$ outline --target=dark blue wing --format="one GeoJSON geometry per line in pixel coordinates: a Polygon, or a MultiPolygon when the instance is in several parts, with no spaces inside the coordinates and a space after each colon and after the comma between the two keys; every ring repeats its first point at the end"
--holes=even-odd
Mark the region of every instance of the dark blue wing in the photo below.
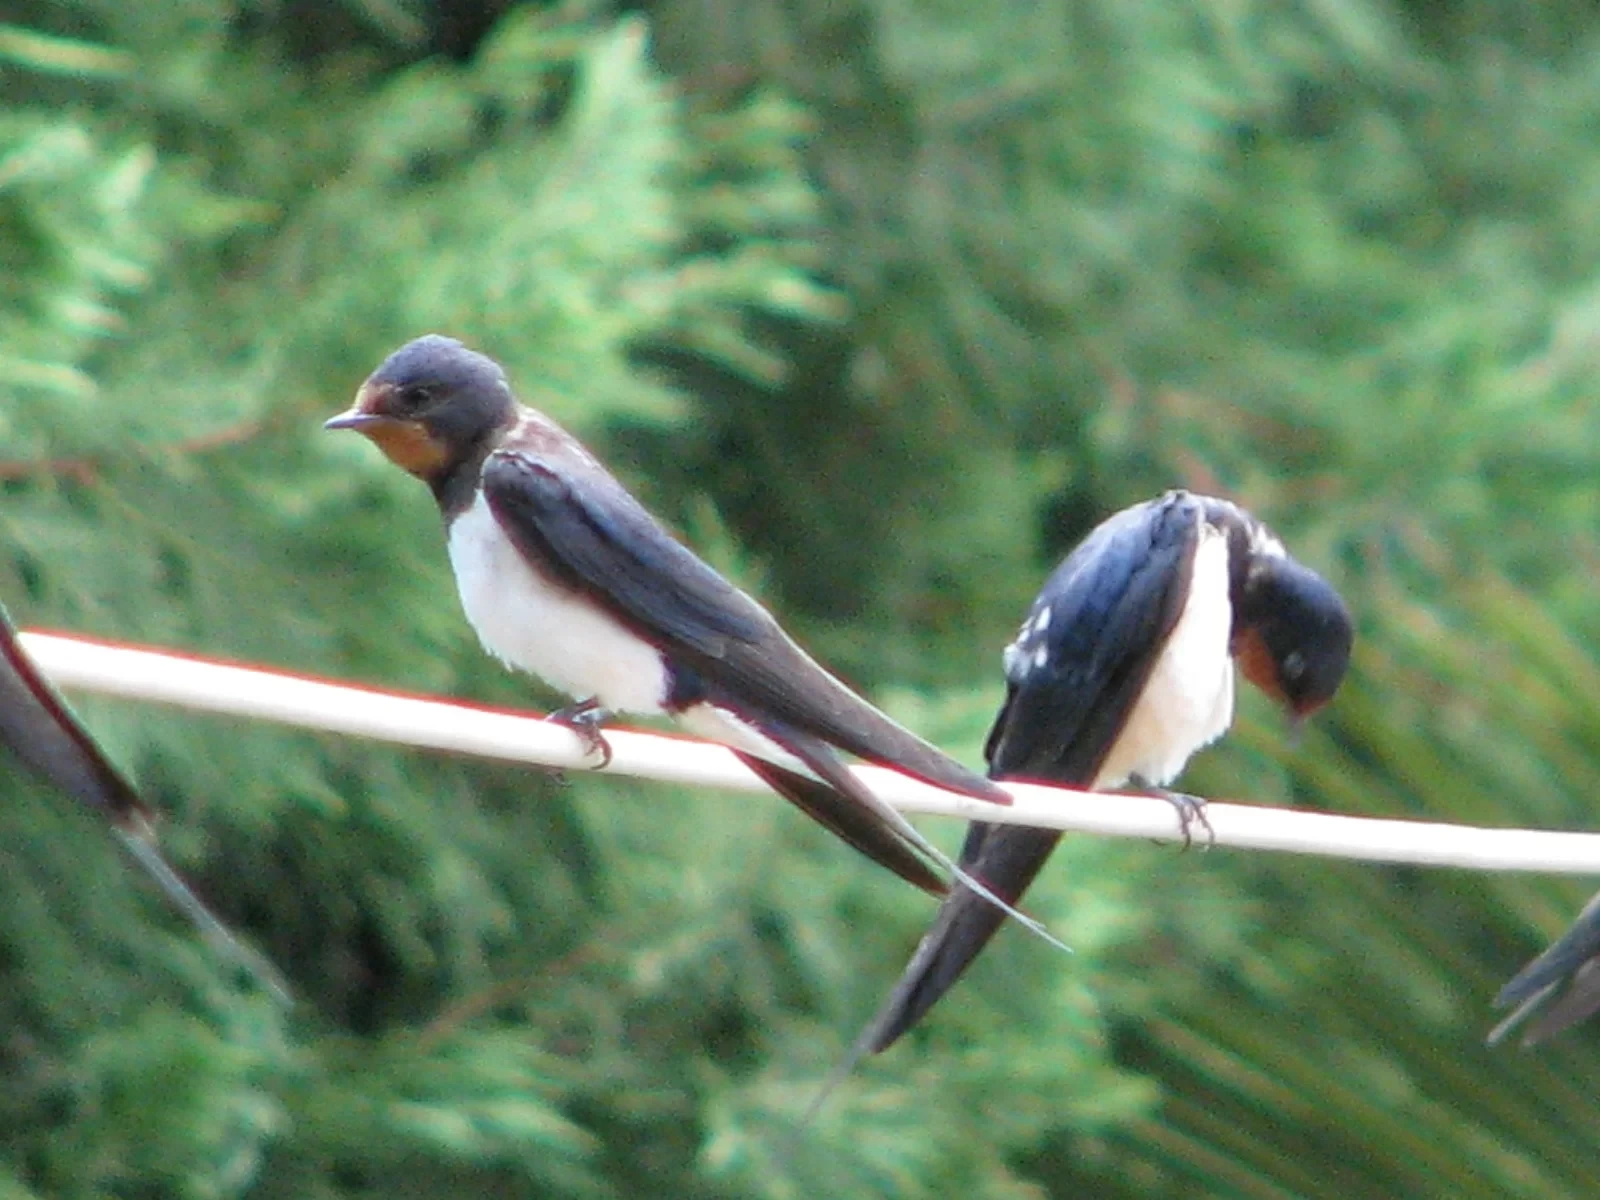
{"type": "MultiPolygon", "coordinates": [[[[992,776],[1091,786],[1183,610],[1191,576],[1201,513],[1193,496],[1172,493],[1115,515],[1095,529],[1048,578],[1006,657],[1008,694],[985,746],[992,776]]],[[[861,1041],[867,1052],[881,1052],[917,1023],[963,974],[1003,923],[1003,914],[967,889],[956,886],[861,1041]]],[[[1058,832],[976,822],[971,825],[958,864],[1011,903],[1017,902],[1046,862],[1061,836],[1058,832]]]]}
{"type": "Polygon", "coordinates": [[[110,763],[22,650],[10,621],[0,609],[0,738],[32,772],[78,801],[123,824],[138,823],[150,815],[130,784],[110,763]]]}
{"type": "Polygon", "coordinates": [[[504,449],[490,455],[482,472],[483,493],[493,514],[523,555],[587,596],[704,680],[710,692],[759,725],[762,716],[866,759],[889,764],[932,783],[996,802],[1010,803],[1002,791],[890,720],[822,669],[784,634],[768,613],[668,534],[611,476],[589,462],[577,466],[504,449]]]}
{"type": "Polygon", "coordinates": [[[1008,694],[984,748],[992,777],[1033,779],[1084,786],[1091,784],[1135,703],[1183,609],[1191,577],[1201,515],[1198,503],[1186,493],[1172,493],[1115,515],[1095,529],[1048,578],[1006,658],[1008,694]]]}
{"type": "Polygon", "coordinates": [[[668,534],[621,486],[605,473],[567,470],[521,453],[497,452],[488,459],[482,474],[485,499],[499,521],[523,552],[563,577],[568,584],[602,596],[607,606],[652,635],[717,658],[726,654],[730,643],[760,641],[772,622],[755,603],[668,534]]]}

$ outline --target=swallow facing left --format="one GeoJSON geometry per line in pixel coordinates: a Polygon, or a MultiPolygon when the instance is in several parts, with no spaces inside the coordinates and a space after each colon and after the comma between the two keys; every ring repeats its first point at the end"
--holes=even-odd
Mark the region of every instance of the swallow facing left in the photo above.
{"type": "Polygon", "coordinates": [[[153,879],[174,907],[194,924],[215,950],[245,967],[281,1000],[288,1001],[289,993],[277,971],[254,952],[242,945],[168,864],[156,846],[152,814],[127,779],[107,759],[55,690],[45,681],[20,644],[8,616],[0,608],[0,739],[33,774],[107,819],[128,852],[153,879]]]}
{"type": "Polygon", "coordinates": [[[1515,1009],[1492,1030],[1487,1039],[1490,1046],[1499,1042],[1514,1028],[1530,1019],[1522,1040],[1523,1047],[1533,1046],[1600,1011],[1600,893],[1587,903],[1571,927],[1503,987],[1494,1001],[1496,1009],[1516,1005],[1515,1009]],[[1556,995],[1564,982],[1567,986],[1556,995]]]}
{"type": "MultiPolygon", "coordinates": [[[[1105,790],[1131,783],[1158,788],[1175,779],[1193,754],[1222,735],[1232,720],[1235,658],[1248,679],[1301,720],[1330,701],[1346,670],[1354,636],[1342,599],[1320,576],[1291,558],[1277,537],[1250,514],[1227,501],[1175,491],[1118,513],[1098,526],[1049,577],[1003,660],[1008,693],[985,745],[991,776],[1105,790]]],[[[897,985],[858,1044],[858,1053],[879,1053],[914,1025],[958,979],[999,927],[1002,915],[957,887],[944,903],[897,985]]],[[[1017,903],[1060,839],[1058,832],[974,822],[958,863],[1009,902],[1017,903]]],[[[1188,824],[1193,798],[1171,796],[1188,824]]]]}
{"type": "Polygon", "coordinates": [[[506,663],[540,677],[579,702],[556,715],[586,732],[591,749],[606,752],[595,726],[616,711],[671,715],[692,731],[727,744],[776,790],[858,850],[936,895],[947,889],[935,866],[954,866],[898,813],[857,780],[834,753],[839,749],[947,789],[999,804],[1011,803],[1003,790],[902,728],[840,683],[788,638],[768,612],[675,540],[577,441],[543,415],[519,404],[499,364],[443,336],[424,336],[395,351],[363,384],[351,409],[325,425],[364,433],[395,463],[429,485],[446,521],[448,549],[463,608],[486,650],[506,663]]]}

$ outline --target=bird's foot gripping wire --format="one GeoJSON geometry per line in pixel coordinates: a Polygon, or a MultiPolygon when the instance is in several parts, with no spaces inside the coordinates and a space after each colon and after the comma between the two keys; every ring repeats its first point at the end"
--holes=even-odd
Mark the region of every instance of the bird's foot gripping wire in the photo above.
{"type": "Polygon", "coordinates": [[[1163,788],[1149,788],[1151,794],[1168,802],[1176,810],[1182,835],[1184,850],[1188,850],[1194,843],[1193,830],[1197,825],[1204,830],[1205,839],[1201,847],[1203,851],[1215,845],[1215,833],[1206,813],[1206,800],[1200,797],[1163,788]]]}
{"type": "Polygon", "coordinates": [[[582,743],[586,754],[600,756],[595,769],[602,769],[609,765],[612,759],[612,751],[600,728],[615,715],[599,703],[597,699],[591,697],[567,706],[549,714],[547,720],[570,729],[577,735],[582,743]]]}

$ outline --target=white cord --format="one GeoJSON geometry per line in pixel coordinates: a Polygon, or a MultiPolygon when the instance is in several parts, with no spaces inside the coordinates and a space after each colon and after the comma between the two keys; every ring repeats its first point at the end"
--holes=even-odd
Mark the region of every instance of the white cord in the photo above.
{"type": "MultiPolygon", "coordinates": [[[[444,751],[570,770],[593,769],[594,763],[573,731],[537,717],[352,686],[122,645],[30,632],[20,635],[26,650],[55,685],[444,751]]],[[[1547,832],[1354,817],[1211,801],[1204,810],[1217,846],[1482,870],[1600,875],[1600,834],[1547,832]]],[[[903,811],[1128,837],[1181,841],[1184,835],[1172,802],[1158,797],[1098,794],[1024,784],[1006,785],[1016,801],[1007,808],[940,790],[886,769],[859,766],[858,772],[878,796],[903,811]]],[[[751,792],[767,791],[766,786],[725,748],[680,737],[607,728],[605,736],[613,755],[606,772],[681,784],[751,792]]],[[[1214,840],[1196,827],[1195,841],[1205,844],[1214,840]]]]}

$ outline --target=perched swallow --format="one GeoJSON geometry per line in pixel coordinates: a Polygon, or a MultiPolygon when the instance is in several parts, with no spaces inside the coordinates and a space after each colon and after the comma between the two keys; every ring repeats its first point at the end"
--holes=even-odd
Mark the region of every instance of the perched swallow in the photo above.
{"type": "Polygon", "coordinates": [[[0,608],[0,739],[35,776],[105,817],[128,852],[153,879],[175,908],[193,923],[216,951],[248,968],[264,986],[286,1002],[290,995],[278,972],[254,952],[243,946],[168,864],[157,847],[152,814],[130,783],[108,760],[56,691],[45,681],[22,647],[8,616],[0,608]]]}
{"type": "Polygon", "coordinates": [[[1494,1003],[1495,1008],[1517,1007],[1490,1032],[1487,1041],[1491,1046],[1499,1042],[1514,1028],[1532,1017],[1521,1042],[1524,1047],[1534,1046],[1600,1010],[1600,893],[1588,902],[1570,928],[1501,989],[1494,1003]],[[1564,982],[1565,990],[1555,994],[1564,982]]]}
{"type": "MultiPolygon", "coordinates": [[[[992,778],[1037,781],[1098,790],[1128,785],[1159,788],[1174,780],[1195,752],[1220,737],[1232,721],[1235,658],[1247,678],[1300,720],[1329,702],[1345,674],[1353,638],[1350,616],[1336,591],[1318,575],[1290,557],[1279,539],[1253,516],[1226,501],[1175,491],[1118,513],[1098,526],[1051,574],[1003,660],[1008,692],[984,748],[992,778]]],[[[945,901],[896,987],[858,1044],[858,1053],[879,1053],[912,1027],[958,979],[999,927],[1002,914],[957,887],[945,901]]],[[[974,822],[957,861],[1004,899],[1016,904],[1061,838],[1058,832],[974,822]]]]}
{"type": "Polygon", "coordinates": [[[1011,803],[1005,791],[910,733],[849,690],[801,650],[762,607],[675,540],[580,443],[543,415],[519,404],[499,364],[443,336],[424,336],[398,349],[362,384],[353,406],[325,427],[360,431],[397,465],[429,484],[446,522],[448,550],[463,608],[486,650],[509,665],[532,673],[579,702],[555,715],[587,732],[590,748],[606,752],[595,727],[615,712],[671,715],[692,731],[726,744],[781,794],[863,853],[931,893],[948,890],[936,867],[955,865],[851,774],[834,752],[842,750],[947,789],[999,804],[1011,803]]]}

